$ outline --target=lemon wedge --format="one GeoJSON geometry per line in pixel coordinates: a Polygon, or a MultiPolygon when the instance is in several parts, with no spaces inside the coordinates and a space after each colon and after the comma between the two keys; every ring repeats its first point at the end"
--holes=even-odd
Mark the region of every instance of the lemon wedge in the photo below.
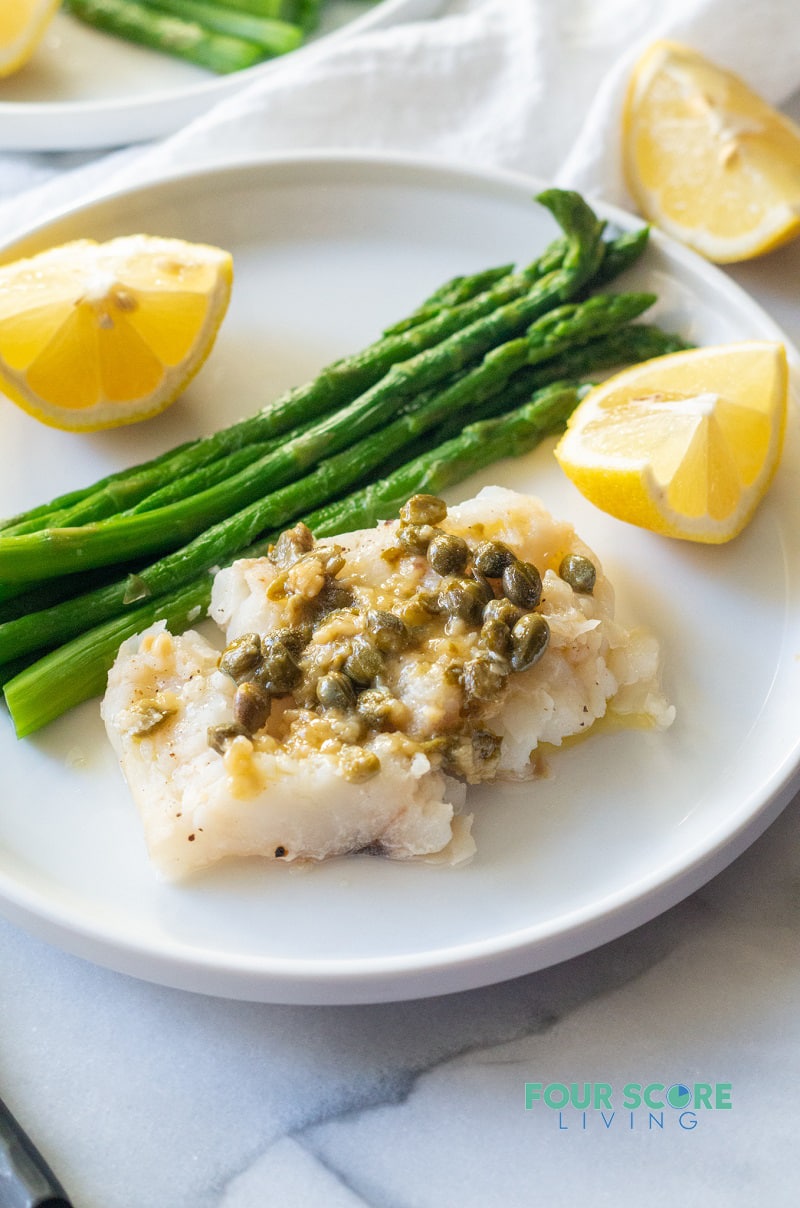
{"type": "Polygon", "coordinates": [[[76,431],[92,431],[131,423],[161,412],[181,393],[209,355],[229,301],[232,279],[232,257],[217,247],[145,235],[132,235],[101,243],[81,239],[0,267],[0,390],[30,414],[53,427],[76,431]]]}
{"type": "Polygon", "coordinates": [[[718,67],[687,47],[666,40],[654,43],[638,61],[631,76],[623,114],[623,160],[629,188],[643,215],[674,237],[716,263],[746,260],[765,252],[800,233],[800,129],[761,99],[738,77],[718,67]]]}
{"type": "Polygon", "coordinates": [[[30,59],[59,5],[60,0],[5,0],[0,5],[0,78],[9,75],[20,68],[30,59]]]}
{"type": "Polygon", "coordinates": [[[614,517],[669,536],[709,543],[727,542],[744,528],[769,487],[781,455],[787,410],[788,372],[784,346],[770,342],[746,342],[669,354],[627,369],[593,389],[577,407],[554,453],[565,474],[591,502],[614,517]]]}

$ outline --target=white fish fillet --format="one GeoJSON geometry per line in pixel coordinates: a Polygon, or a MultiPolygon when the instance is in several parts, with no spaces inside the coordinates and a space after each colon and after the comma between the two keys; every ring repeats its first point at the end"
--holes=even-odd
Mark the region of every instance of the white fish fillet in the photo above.
{"type": "MultiPolygon", "coordinates": [[[[274,859],[321,859],[374,846],[395,859],[422,857],[458,862],[474,852],[463,781],[445,773],[427,738],[464,727],[461,690],[446,671],[455,651],[465,658],[474,652],[478,634],[459,622],[387,660],[382,682],[396,703],[401,728],[356,734],[347,718],[333,724],[288,698],[276,703],[266,728],[252,737],[236,737],[221,754],[209,745],[208,728],[231,723],[236,683],[217,666],[220,651],[194,631],[173,638],[160,623],[123,644],[111,671],[101,713],[140,813],[150,857],[161,874],[175,879],[225,857],[257,855],[274,859]],[[364,751],[378,757],[379,771],[368,778],[347,778],[348,760],[364,751]],[[149,732],[137,735],[143,702],[154,702],[166,718],[149,732]]],[[[667,727],[675,716],[660,688],[658,644],[653,637],[615,622],[613,591],[596,558],[567,525],[551,518],[538,500],[493,486],[450,510],[440,527],[471,543],[497,538],[542,572],[543,596],[540,608],[550,627],[550,643],[536,665],[511,675],[505,688],[475,723],[500,738],[499,760],[467,770],[468,779],[526,777],[535,774],[538,750],[585,731],[610,711],[637,724],[667,727]],[[593,594],[576,593],[556,572],[566,552],[584,553],[598,568],[593,594]]],[[[311,555],[289,571],[288,596],[268,597],[269,585],[286,571],[267,559],[239,561],[216,576],[210,613],[229,642],[246,633],[266,634],[286,624],[290,601],[315,592],[311,555]]],[[[318,542],[316,550],[339,549],[345,562],[336,580],[350,585],[361,605],[389,610],[414,589],[436,591],[441,581],[421,554],[390,562],[380,555],[396,542],[396,522],[318,542]]],[[[315,632],[313,643],[345,654],[360,623],[358,608],[334,612],[315,632]]]]}

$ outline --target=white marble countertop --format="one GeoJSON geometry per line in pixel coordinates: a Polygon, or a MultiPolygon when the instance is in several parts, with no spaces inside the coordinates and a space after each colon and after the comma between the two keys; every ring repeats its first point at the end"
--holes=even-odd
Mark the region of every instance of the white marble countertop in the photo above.
{"type": "MultiPolygon", "coordinates": [[[[371,1007],[292,1007],[230,1002],[158,987],[91,966],[0,922],[0,1081],[2,1094],[64,1183],[76,1208],[332,1208],[514,1208],[529,1204],[700,1205],[709,1208],[795,1205],[800,1173],[793,1098],[800,1073],[800,816],[797,799],[744,855],[693,897],[631,934],[565,964],[497,986],[452,996],[371,1007]],[[622,1092],[627,1083],[719,1083],[731,1109],[663,1112],[623,1111],[622,1092]],[[558,1112],[539,1102],[525,1111],[525,1083],[609,1083],[616,1111],[558,1112]]],[[[763,304],[796,343],[800,343],[800,242],[730,273],[763,304]]]]}
{"type": "Polygon", "coordinates": [[[800,916],[797,891],[800,818],[795,801],[751,849],[695,896],[625,938],[552,969],[474,992],[392,1005],[329,1008],[277,1006],[224,1001],[165,989],[93,967],[0,924],[0,1074],[6,1099],[58,1173],[77,1208],[403,1208],[520,1208],[531,1203],[641,1205],[794,1206],[800,1171],[792,1100],[800,1066],[800,916]],[[525,1111],[525,1083],[611,1083],[617,1100],[627,1083],[730,1083],[730,1110],[663,1113],[663,1127],[648,1128],[649,1112],[592,1112],[557,1112],[539,1104],[525,1111]]]}

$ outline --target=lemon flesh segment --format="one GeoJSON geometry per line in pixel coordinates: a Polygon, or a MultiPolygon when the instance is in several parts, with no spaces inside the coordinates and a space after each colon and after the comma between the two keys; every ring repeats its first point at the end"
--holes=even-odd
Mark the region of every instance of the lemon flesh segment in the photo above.
{"type": "Polygon", "coordinates": [[[42,38],[59,5],[60,0],[3,0],[0,4],[0,77],[8,76],[28,62],[42,38]]]}
{"type": "Polygon", "coordinates": [[[770,342],[747,342],[671,354],[628,369],[592,390],[575,410],[554,453],[561,468],[586,498],[602,510],[622,520],[673,537],[709,543],[723,543],[742,531],[769,487],[781,456],[787,411],[788,371],[784,346],[770,342]]]}
{"type": "Polygon", "coordinates": [[[137,234],[101,243],[81,239],[0,268],[0,388],[17,404],[47,424],[70,430],[94,430],[131,423],[165,409],[183,390],[209,354],[228,305],[232,282],[231,254],[217,247],[137,234]]]}
{"type": "Polygon", "coordinates": [[[733,262],[759,255],[800,233],[800,129],[759,97],[738,77],[710,63],[695,52],[674,42],[654,42],[635,66],[630,81],[623,114],[623,160],[629,188],[644,216],[714,262],[733,262]]]}

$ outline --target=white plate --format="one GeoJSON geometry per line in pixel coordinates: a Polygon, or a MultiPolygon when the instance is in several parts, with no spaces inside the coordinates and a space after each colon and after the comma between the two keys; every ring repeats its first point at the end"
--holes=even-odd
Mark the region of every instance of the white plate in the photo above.
{"type": "Polygon", "coordinates": [[[0,81],[0,150],[60,150],[110,147],[142,141],[171,133],[263,74],[317,54],[318,45],[397,22],[432,17],[442,8],[442,0],[386,0],[370,5],[368,0],[327,0],[320,25],[304,47],[292,54],[231,75],[219,76],[200,68],[92,29],[67,14],[57,14],[31,61],[20,72],[0,81]]]}
{"type": "MultiPolygon", "coordinates": [[[[607,518],[579,497],[554,465],[551,441],[530,456],[500,465],[452,492],[454,500],[493,480],[540,494],[554,513],[571,519],[602,558],[617,590],[621,615],[648,624],[664,641],[667,688],[679,718],[667,734],[632,732],[596,737],[556,759],[551,780],[471,792],[479,855],[468,868],[447,869],[352,856],[305,870],[251,862],[223,868],[181,888],[158,883],[148,866],[135,813],[92,701],[32,739],[16,743],[7,720],[1,727],[0,902],[9,917],[72,952],[147,979],[221,995],[308,1003],[388,1000],[465,989],[543,967],[617,936],[679,900],[741,852],[787,802],[798,764],[800,677],[799,420],[793,407],[785,457],[770,495],[742,538],[719,549],[664,540],[607,518]]],[[[362,346],[449,275],[512,259],[526,263],[553,235],[554,223],[530,198],[536,186],[519,177],[461,172],[408,161],[329,157],[261,162],[201,177],[185,176],[115,197],[54,221],[11,250],[14,255],[85,234],[100,238],[137,230],[221,243],[235,252],[234,300],[212,357],[181,403],[148,424],[87,437],[51,432],[8,405],[0,414],[0,514],[7,514],[240,416],[345,352],[362,346]]],[[[645,265],[631,275],[632,284],[652,286],[659,293],[658,319],[699,342],[781,337],[769,318],[721,274],[663,238],[655,238],[645,265]]]]}

